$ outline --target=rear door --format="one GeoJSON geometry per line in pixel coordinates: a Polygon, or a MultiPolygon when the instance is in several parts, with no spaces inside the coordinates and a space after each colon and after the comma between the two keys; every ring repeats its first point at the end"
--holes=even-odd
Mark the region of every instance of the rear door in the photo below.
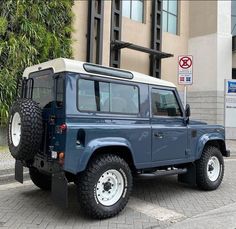
{"type": "Polygon", "coordinates": [[[158,162],[172,160],[181,160],[186,158],[187,142],[187,126],[184,121],[183,109],[177,96],[175,89],[159,88],[151,87],[151,112],[152,142],[152,162],[158,162]]]}
{"type": "Polygon", "coordinates": [[[56,126],[60,125],[64,120],[64,78],[64,74],[54,74],[51,69],[46,69],[48,70],[44,70],[30,74],[30,78],[29,82],[30,88],[29,92],[30,96],[34,101],[38,103],[39,107],[42,109],[43,123],[44,134],[43,135],[43,143],[40,151],[46,154],[50,154],[52,149],[56,150],[54,146],[60,145],[56,132],[56,126]]]}

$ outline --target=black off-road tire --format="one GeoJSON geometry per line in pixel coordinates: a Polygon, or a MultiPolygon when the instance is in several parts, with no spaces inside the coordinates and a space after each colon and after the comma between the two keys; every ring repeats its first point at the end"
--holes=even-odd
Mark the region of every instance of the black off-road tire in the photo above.
{"type": "Polygon", "coordinates": [[[30,167],[29,170],[30,177],[32,181],[35,185],[41,189],[46,191],[50,191],[51,189],[51,185],[52,179],[50,175],[42,174],[44,173],[39,172],[39,170],[33,167],[30,167]]]}
{"type": "Polygon", "coordinates": [[[196,162],[196,181],[199,188],[205,190],[214,190],[218,188],[222,181],[224,174],[224,162],[223,157],[221,152],[218,147],[212,146],[206,146],[204,149],[200,159],[196,162]],[[207,171],[208,171],[208,163],[211,157],[216,157],[218,160],[220,164],[220,171],[218,177],[215,181],[213,181],[209,179],[207,171]]]}
{"type": "Polygon", "coordinates": [[[132,189],[133,181],[131,172],[129,167],[127,163],[123,159],[118,156],[110,154],[105,154],[97,157],[92,160],[89,164],[87,169],[82,173],[78,177],[77,190],[78,188],[78,200],[82,210],[88,215],[93,218],[100,219],[109,218],[114,216],[124,209],[127,203],[132,189]],[[100,203],[97,197],[96,192],[97,188],[97,184],[99,180],[105,172],[110,170],[115,170],[119,171],[123,178],[124,184],[124,188],[121,196],[117,202],[110,206],[106,206],[100,203]]]}
{"type": "Polygon", "coordinates": [[[23,160],[27,161],[28,160],[33,159],[37,152],[39,151],[42,139],[43,128],[42,117],[42,112],[40,108],[36,102],[29,99],[18,99],[12,106],[10,111],[10,115],[8,127],[8,143],[9,149],[13,157],[18,160],[23,160]],[[12,139],[12,122],[13,118],[16,113],[20,114],[21,124],[21,134],[19,144],[15,146],[12,139]]]}

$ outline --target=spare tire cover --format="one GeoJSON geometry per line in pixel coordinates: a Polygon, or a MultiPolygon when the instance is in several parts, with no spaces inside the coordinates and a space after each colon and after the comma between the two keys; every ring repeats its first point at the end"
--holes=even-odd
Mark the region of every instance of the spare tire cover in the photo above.
{"type": "Polygon", "coordinates": [[[29,99],[18,99],[12,106],[10,111],[10,115],[8,127],[8,143],[9,149],[13,157],[18,160],[28,160],[33,159],[36,153],[39,152],[42,140],[43,129],[42,116],[42,111],[36,102],[29,99]]]}

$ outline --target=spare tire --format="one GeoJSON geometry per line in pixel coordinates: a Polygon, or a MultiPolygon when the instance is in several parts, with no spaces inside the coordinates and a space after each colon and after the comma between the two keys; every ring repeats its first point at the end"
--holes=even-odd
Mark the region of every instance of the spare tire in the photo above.
{"type": "Polygon", "coordinates": [[[35,154],[39,152],[42,140],[43,127],[42,118],[42,111],[36,102],[29,99],[18,99],[12,106],[10,111],[10,115],[8,127],[8,143],[9,149],[13,157],[18,160],[24,160],[26,161],[34,158],[35,154]]]}

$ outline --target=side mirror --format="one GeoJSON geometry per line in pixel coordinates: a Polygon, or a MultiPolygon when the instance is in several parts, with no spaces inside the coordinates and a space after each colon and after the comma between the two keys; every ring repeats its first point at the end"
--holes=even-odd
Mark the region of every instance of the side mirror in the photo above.
{"type": "Polygon", "coordinates": [[[190,107],[189,103],[188,105],[187,103],[185,109],[185,114],[186,118],[189,118],[191,114],[190,107]]]}

